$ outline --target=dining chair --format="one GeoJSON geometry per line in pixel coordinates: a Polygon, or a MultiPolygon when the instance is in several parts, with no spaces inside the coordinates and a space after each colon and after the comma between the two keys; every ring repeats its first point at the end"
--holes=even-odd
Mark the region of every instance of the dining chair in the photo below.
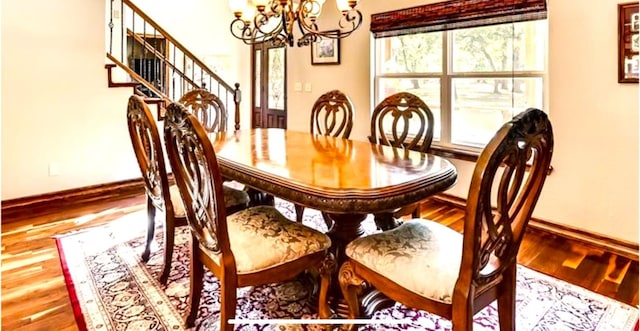
{"type": "MultiPolygon", "coordinates": [[[[207,132],[226,132],[228,115],[227,111],[222,101],[214,94],[205,89],[199,88],[187,92],[177,101],[184,105],[188,111],[194,115],[203,126],[207,132]]],[[[249,204],[252,206],[263,204],[274,205],[274,200],[273,196],[267,194],[248,187],[244,189],[248,195],[250,200],[249,204]]]]}
{"type": "MultiPolygon", "coordinates": [[[[151,112],[141,96],[133,95],[129,98],[127,110],[127,118],[128,128],[133,148],[145,185],[147,200],[147,209],[148,221],[146,241],[145,247],[141,257],[146,263],[150,258],[151,244],[154,238],[156,215],[158,211],[164,216],[164,265],[160,278],[161,283],[166,283],[170,274],[174,243],[175,226],[186,223],[186,213],[180,197],[178,187],[174,185],[170,186],[166,169],[164,155],[157,126],[151,112]]],[[[224,187],[225,203],[230,212],[236,211],[248,207],[248,196],[242,191],[224,187]]]]}
{"type": "Polygon", "coordinates": [[[366,282],[390,298],[407,306],[431,312],[451,320],[454,331],[472,330],[474,314],[497,299],[500,330],[515,330],[516,259],[520,244],[546,179],[552,155],[553,145],[552,127],[545,112],[530,108],[502,126],[481,153],[475,167],[468,194],[463,234],[431,220],[413,219],[392,230],[357,239],[346,245],[346,260],[341,266],[338,276],[341,289],[349,307],[349,318],[357,318],[360,312],[357,296],[366,282]]]}
{"type": "MultiPolygon", "coordinates": [[[[400,92],[387,97],[375,107],[371,116],[369,141],[374,143],[418,151],[425,153],[429,150],[433,138],[434,118],[430,109],[420,97],[408,92],[400,92]]],[[[382,230],[388,230],[400,225],[398,218],[410,214],[415,218],[420,217],[420,202],[391,212],[374,214],[374,219],[378,227],[382,230]]]]}
{"type": "Polygon", "coordinates": [[[182,104],[195,116],[205,129],[208,132],[226,132],[227,128],[227,121],[228,115],[225,106],[219,97],[205,89],[194,89],[182,95],[178,102],[182,104]]]}
{"type": "Polygon", "coordinates": [[[336,137],[349,138],[353,125],[354,107],[349,97],[339,90],[332,90],[321,95],[314,104],[311,111],[310,132],[313,134],[336,137]]]}
{"type": "MultiPolygon", "coordinates": [[[[314,104],[311,111],[310,124],[310,132],[317,135],[337,137],[348,139],[350,135],[353,125],[354,107],[349,97],[339,90],[332,90],[321,95],[314,104]]],[[[297,222],[302,222],[305,207],[294,203],[297,222]]],[[[332,222],[326,213],[322,213],[323,220],[330,230],[332,222]]]]}
{"type": "MultiPolygon", "coordinates": [[[[320,275],[319,302],[326,302],[331,273],[336,269],[335,259],[328,251],[332,243],[328,236],[314,229],[289,220],[272,206],[254,206],[232,214],[227,213],[223,205],[222,179],[215,151],[206,131],[196,118],[179,103],[171,103],[167,109],[164,132],[167,151],[187,214],[187,219],[192,233],[190,272],[190,299],[186,322],[188,327],[194,326],[203,287],[204,267],[211,271],[221,284],[220,330],[232,330],[234,326],[227,322],[236,316],[236,291],[238,287],[262,285],[290,280],[308,269],[314,269],[320,275]]],[[[322,304],[319,314],[320,318],[328,318],[332,312],[322,304]]]]}

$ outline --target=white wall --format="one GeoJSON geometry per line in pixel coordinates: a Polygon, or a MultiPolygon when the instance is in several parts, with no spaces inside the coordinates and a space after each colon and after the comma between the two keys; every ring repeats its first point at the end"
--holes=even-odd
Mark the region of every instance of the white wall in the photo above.
{"type": "MultiPolygon", "coordinates": [[[[131,88],[108,88],[105,68],[105,1],[70,0],[59,2],[39,0],[2,1],[1,25],[2,34],[2,200],[140,177],[126,127],[126,103],[132,92],[131,88]],[[58,164],[59,176],[49,176],[50,163],[58,164]]],[[[225,1],[219,1],[225,5],[216,10],[207,0],[178,1],[155,1],[164,11],[148,13],[153,19],[155,14],[172,25],[165,28],[188,47],[193,47],[194,54],[229,54],[234,69],[229,71],[229,83],[240,82],[244,87],[248,86],[248,50],[241,48],[240,42],[216,41],[216,30],[222,36],[227,36],[228,28],[221,21],[230,21],[231,14],[225,1]],[[207,26],[198,29],[191,23],[206,22],[207,26]],[[246,56],[238,55],[239,50],[246,56]]],[[[242,116],[242,127],[249,127],[248,98],[243,102],[247,111],[242,116]]]]}
{"type": "Polygon", "coordinates": [[[71,0],[60,2],[25,0],[23,1],[2,1],[2,200],[136,177],[139,173],[128,137],[125,118],[126,100],[132,89],[107,89],[104,49],[104,1],[71,0]],[[59,175],[51,177],[48,172],[50,162],[59,165],[59,175]]]}
{"type": "MultiPolygon", "coordinates": [[[[581,0],[548,0],[549,14],[549,110],[555,134],[555,148],[552,163],[554,171],[548,178],[534,215],[539,218],[623,240],[638,243],[638,84],[617,84],[617,3],[626,1],[593,0],[586,8],[581,0]]],[[[341,64],[337,66],[314,66],[310,64],[308,48],[289,49],[288,96],[289,106],[288,129],[307,130],[310,108],[317,97],[328,90],[339,89],[347,93],[355,104],[356,112],[352,138],[365,139],[369,132],[370,92],[370,15],[377,12],[409,7],[434,1],[405,0],[401,1],[384,1],[364,0],[357,5],[366,16],[362,28],[342,42],[341,64]],[[313,92],[294,92],[294,82],[311,83],[313,92]]],[[[474,163],[453,159],[459,173],[458,183],[447,193],[466,198],[474,163]]],[[[320,23],[322,29],[331,29],[333,22],[323,19],[320,23]]],[[[333,1],[327,1],[325,6],[332,11],[333,1]]]]}

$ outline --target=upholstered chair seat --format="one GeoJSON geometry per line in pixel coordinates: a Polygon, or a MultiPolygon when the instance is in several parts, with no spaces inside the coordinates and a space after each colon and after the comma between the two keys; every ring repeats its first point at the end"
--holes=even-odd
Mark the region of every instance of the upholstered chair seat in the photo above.
{"type": "MultiPolygon", "coordinates": [[[[273,207],[269,206],[256,206],[241,211],[231,215],[227,216],[228,233],[232,251],[236,261],[236,265],[238,274],[252,273],[282,265],[309,255],[327,250],[331,244],[330,239],[324,234],[316,230],[298,223],[292,222],[273,207]]],[[[204,251],[215,261],[219,262],[220,255],[208,250],[201,244],[204,251]]]]}
{"type": "Polygon", "coordinates": [[[420,296],[446,303],[451,303],[452,294],[458,276],[462,254],[462,235],[448,227],[431,221],[419,219],[413,219],[392,230],[375,234],[354,240],[346,248],[346,255],[351,259],[420,296]]]}

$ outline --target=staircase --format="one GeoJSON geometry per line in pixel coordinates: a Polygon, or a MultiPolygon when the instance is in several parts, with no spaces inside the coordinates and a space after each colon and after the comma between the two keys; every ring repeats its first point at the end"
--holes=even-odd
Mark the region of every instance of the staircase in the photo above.
{"type": "Polygon", "coordinates": [[[129,0],[110,1],[106,57],[111,63],[104,65],[108,72],[108,87],[132,87],[135,94],[144,96],[146,103],[158,106],[158,119],[163,120],[165,107],[172,101],[176,101],[184,94],[192,89],[203,88],[218,96],[223,102],[229,116],[228,123],[234,123],[233,130],[239,130],[239,107],[241,96],[238,83],[233,87],[224,81],[206,65],[129,0]]]}

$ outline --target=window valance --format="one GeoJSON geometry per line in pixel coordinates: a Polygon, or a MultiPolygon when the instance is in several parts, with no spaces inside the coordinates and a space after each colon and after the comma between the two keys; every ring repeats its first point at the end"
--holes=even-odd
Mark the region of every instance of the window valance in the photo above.
{"type": "Polygon", "coordinates": [[[403,9],[373,14],[371,18],[371,31],[376,38],[418,33],[439,31],[524,21],[543,19],[547,18],[547,9],[546,0],[450,0],[403,9]]]}

